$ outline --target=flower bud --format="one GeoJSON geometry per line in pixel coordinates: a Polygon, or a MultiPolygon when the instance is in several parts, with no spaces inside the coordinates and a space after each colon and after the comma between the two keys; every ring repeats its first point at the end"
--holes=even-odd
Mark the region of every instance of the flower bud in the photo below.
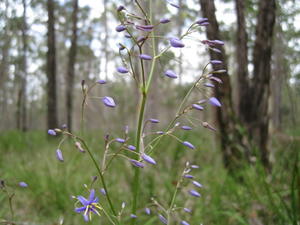
{"type": "Polygon", "coordinates": [[[147,60],[152,60],[152,56],[144,54],[140,54],[139,57],[140,59],[147,60]]]}
{"type": "Polygon", "coordinates": [[[163,24],[169,23],[170,21],[170,19],[166,18],[162,18],[161,20],[160,18],[160,23],[163,24]]]}
{"type": "Polygon", "coordinates": [[[168,71],[164,71],[166,72],[164,73],[167,77],[175,79],[179,77],[175,74],[175,72],[171,70],[166,70],[168,71]]]}
{"type": "Polygon", "coordinates": [[[201,197],[201,194],[195,190],[189,190],[189,194],[195,197],[201,197]]]}
{"type": "Polygon", "coordinates": [[[181,40],[175,37],[174,37],[170,39],[170,44],[172,47],[179,48],[183,48],[185,46],[181,40]]]}
{"type": "Polygon", "coordinates": [[[23,182],[19,182],[19,186],[23,188],[27,188],[28,186],[28,184],[22,181],[23,182]]]}
{"type": "Polygon", "coordinates": [[[118,32],[121,32],[125,30],[126,30],[126,26],[124,25],[119,25],[114,29],[118,32]]]}
{"type": "Polygon", "coordinates": [[[221,107],[221,104],[217,98],[213,97],[211,97],[208,101],[211,105],[219,107],[221,107]]]}
{"type": "Polygon", "coordinates": [[[130,71],[126,68],[122,66],[118,67],[117,66],[117,70],[119,73],[123,73],[124,74],[129,72],[130,71]]]}
{"type": "Polygon", "coordinates": [[[191,149],[195,149],[194,145],[187,141],[185,141],[181,143],[191,149]]]}
{"type": "Polygon", "coordinates": [[[56,150],[56,155],[57,159],[61,162],[64,162],[64,157],[63,159],[62,151],[59,149],[56,150]]]}
{"type": "Polygon", "coordinates": [[[156,162],[153,158],[148,155],[146,155],[145,153],[141,155],[142,159],[144,159],[147,163],[155,165],[156,163],[156,162]]]}
{"type": "Polygon", "coordinates": [[[102,98],[102,101],[105,106],[113,108],[117,106],[116,105],[113,99],[114,98],[108,97],[110,96],[106,96],[102,98]]]}

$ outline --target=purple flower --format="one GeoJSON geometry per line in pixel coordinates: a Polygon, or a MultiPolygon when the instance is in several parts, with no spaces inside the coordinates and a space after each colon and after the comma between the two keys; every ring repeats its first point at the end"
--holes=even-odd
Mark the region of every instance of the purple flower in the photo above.
{"type": "Polygon", "coordinates": [[[188,126],[181,126],[181,129],[186,130],[192,130],[192,128],[188,126]]]}
{"type": "Polygon", "coordinates": [[[213,97],[211,97],[208,101],[211,105],[219,107],[221,107],[221,104],[217,98],[213,97]]]}
{"type": "Polygon", "coordinates": [[[151,213],[151,212],[150,208],[145,208],[144,210],[147,215],[150,215],[151,213]]]}
{"type": "Polygon", "coordinates": [[[192,181],[193,184],[197,187],[201,188],[202,187],[202,183],[201,185],[200,183],[196,181],[192,181]]]}
{"type": "Polygon", "coordinates": [[[27,188],[28,186],[28,184],[22,181],[23,182],[19,182],[19,186],[23,188],[27,188]]]}
{"type": "Polygon", "coordinates": [[[201,106],[197,104],[192,104],[192,107],[197,110],[201,110],[201,112],[204,108],[201,106]]]}
{"type": "Polygon", "coordinates": [[[222,64],[222,61],[218,60],[211,60],[210,63],[214,65],[218,65],[222,64]]]}
{"type": "Polygon", "coordinates": [[[192,211],[192,210],[188,208],[184,208],[184,211],[188,213],[191,213],[192,211]]]}
{"type": "Polygon", "coordinates": [[[227,71],[223,69],[219,70],[217,70],[212,73],[226,73],[227,71]]]}
{"type": "Polygon", "coordinates": [[[165,133],[166,132],[160,131],[158,131],[155,133],[161,135],[165,133]]]}
{"type": "Polygon", "coordinates": [[[140,156],[148,163],[155,165],[156,163],[156,162],[153,158],[148,155],[145,154],[145,153],[140,156]]]}
{"type": "Polygon", "coordinates": [[[166,70],[168,71],[164,71],[166,72],[164,73],[167,77],[175,79],[179,77],[175,74],[175,72],[171,70],[166,70]]]}
{"type": "Polygon", "coordinates": [[[118,25],[116,28],[117,33],[118,32],[121,32],[125,30],[126,30],[126,26],[122,25],[118,25]]]}
{"type": "Polygon", "coordinates": [[[201,18],[197,20],[196,23],[196,24],[201,25],[204,23],[207,23],[208,22],[208,18],[201,18]]]}
{"type": "Polygon", "coordinates": [[[129,34],[125,34],[125,37],[129,39],[131,38],[131,35],[129,34]]]}
{"type": "Polygon", "coordinates": [[[191,225],[189,223],[183,220],[182,222],[181,220],[181,224],[184,225],[191,225]]]}
{"type": "MultiPolygon", "coordinates": [[[[212,76],[210,77],[209,78],[209,79],[217,82],[221,84],[223,83],[221,79],[220,79],[216,77],[212,76]]],[[[226,73],[226,70],[225,71],[226,73]]]]}
{"type": "Polygon", "coordinates": [[[218,53],[222,53],[222,51],[216,48],[210,48],[211,50],[218,53]]]}
{"type": "Polygon", "coordinates": [[[57,159],[61,162],[64,162],[64,157],[63,159],[62,151],[59,149],[56,150],[56,155],[57,159]]]}
{"type": "Polygon", "coordinates": [[[56,134],[55,130],[51,129],[49,129],[48,132],[48,134],[52,136],[56,136],[56,134]]]}
{"type": "Polygon", "coordinates": [[[216,86],[215,85],[210,83],[204,83],[204,86],[212,88],[216,86]]]}
{"type": "Polygon", "coordinates": [[[212,44],[219,45],[224,45],[224,42],[220,40],[212,40],[210,41],[212,44]]]}
{"type": "Polygon", "coordinates": [[[200,168],[199,167],[198,165],[191,165],[191,168],[196,169],[200,168]]]}
{"type": "Polygon", "coordinates": [[[170,3],[170,5],[178,9],[180,8],[180,6],[174,3],[170,3]]]}
{"type": "Polygon", "coordinates": [[[118,67],[117,66],[117,70],[119,73],[123,73],[124,74],[129,72],[130,71],[126,68],[122,66],[118,67]]]}
{"type": "Polygon", "coordinates": [[[89,198],[87,199],[82,196],[78,196],[77,198],[78,200],[82,205],[82,207],[76,208],[75,207],[75,212],[80,213],[82,213],[83,216],[85,221],[90,221],[92,214],[92,213],[96,214],[100,216],[98,209],[101,209],[101,207],[98,202],[99,201],[98,197],[95,197],[95,191],[93,188],[90,192],[89,198]]]}
{"type": "Polygon", "coordinates": [[[168,222],[166,218],[160,214],[159,213],[158,217],[160,221],[164,224],[168,224],[166,223],[168,222]]]}
{"type": "Polygon", "coordinates": [[[152,60],[152,56],[144,54],[140,54],[139,57],[140,59],[147,60],[152,60]]]}
{"type": "Polygon", "coordinates": [[[119,12],[125,9],[126,8],[122,5],[120,5],[119,7],[118,5],[117,11],[119,12]]]}
{"type": "Polygon", "coordinates": [[[170,22],[170,19],[165,18],[161,18],[163,19],[160,19],[160,23],[165,24],[170,22]]]}
{"type": "Polygon", "coordinates": [[[155,25],[136,25],[136,28],[139,30],[150,32],[153,30],[154,26],[155,25]]]}
{"type": "Polygon", "coordinates": [[[134,214],[131,214],[130,217],[134,219],[138,217],[134,214]]]}
{"type": "Polygon", "coordinates": [[[193,179],[194,177],[194,176],[190,174],[186,174],[185,173],[184,178],[193,179]]]}
{"type": "Polygon", "coordinates": [[[130,159],[130,163],[131,162],[133,166],[141,168],[144,168],[145,165],[143,163],[133,159],[130,159]]]}
{"type": "Polygon", "coordinates": [[[157,119],[152,118],[148,120],[152,123],[157,123],[161,122],[157,119]]]}
{"type": "Polygon", "coordinates": [[[104,197],[106,194],[106,192],[104,188],[102,188],[101,187],[100,192],[104,197]]]}
{"type": "Polygon", "coordinates": [[[106,96],[102,98],[102,101],[105,106],[109,107],[114,108],[116,105],[113,99],[114,98],[108,97],[110,96],[106,96]]]}
{"type": "Polygon", "coordinates": [[[96,82],[99,84],[104,84],[108,83],[104,80],[101,79],[96,82]]]}
{"type": "Polygon", "coordinates": [[[124,143],[125,143],[125,139],[119,138],[114,139],[117,141],[115,142],[124,143]]]}
{"type": "Polygon", "coordinates": [[[127,148],[132,151],[135,151],[136,149],[136,147],[132,145],[128,145],[127,148]]]}
{"type": "Polygon", "coordinates": [[[201,197],[201,194],[194,190],[189,190],[189,194],[195,197],[201,197]]]}
{"type": "Polygon", "coordinates": [[[189,142],[187,141],[185,141],[181,143],[191,149],[195,149],[194,145],[193,145],[189,142]]]}
{"type": "Polygon", "coordinates": [[[181,40],[175,37],[174,37],[170,39],[170,43],[172,47],[179,48],[183,48],[185,46],[181,40]]]}

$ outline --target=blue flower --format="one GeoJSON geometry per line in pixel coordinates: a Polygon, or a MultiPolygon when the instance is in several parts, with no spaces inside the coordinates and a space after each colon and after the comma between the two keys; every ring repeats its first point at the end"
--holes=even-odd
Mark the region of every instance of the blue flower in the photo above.
{"type": "Polygon", "coordinates": [[[116,103],[114,102],[113,98],[109,97],[110,96],[106,96],[102,98],[102,101],[105,106],[113,108],[116,107],[116,103]]]}
{"type": "Polygon", "coordinates": [[[179,39],[175,37],[174,37],[170,39],[170,43],[172,47],[179,48],[183,48],[185,46],[180,39],[179,39]]]}
{"type": "Polygon", "coordinates": [[[100,212],[99,214],[98,210],[102,210],[102,209],[98,202],[99,201],[98,197],[95,197],[95,191],[93,188],[90,192],[89,198],[87,199],[82,196],[78,196],[77,198],[78,200],[82,205],[82,207],[76,208],[75,207],[75,212],[79,213],[83,213],[84,220],[86,221],[90,221],[91,219],[92,213],[96,214],[100,216],[100,212]]]}

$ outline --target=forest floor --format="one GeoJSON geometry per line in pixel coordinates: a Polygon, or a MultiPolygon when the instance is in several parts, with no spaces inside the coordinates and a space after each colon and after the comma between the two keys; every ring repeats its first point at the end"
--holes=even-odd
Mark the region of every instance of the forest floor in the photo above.
{"type": "MultiPolygon", "coordinates": [[[[174,220],[186,220],[192,225],[206,224],[223,225],[248,224],[252,225],[279,224],[299,224],[300,218],[300,141],[295,138],[285,138],[294,135],[299,137],[300,131],[295,131],[280,138],[276,135],[272,136],[271,153],[272,171],[267,174],[258,162],[250,166],[245,163],[245,167],[237,171],[232,177],[223,166],[221,154],[212,135],[205,134],[183,133],[181,138],[194,144],[198,148],[192,151],[181,144],[165,138],[158,147],[153,156],[157,162],[156,166],[148,165],[143,169],[139,207],[136,220],[142,225],[161,224],[154,213],[152,219],[141,210],[151,202],[150,198],[154,196],[162,205],[168,205],[176,184],[177,179],[187,160],[201,167],[190,172],[204,187],[198,191],[203,195],[198,199],[185,194],[189,184],[180,189],[175,203],[179,210],[174,215],[174,220]],[[184,213],[181,207],[187,207],[192,209],[192,213],[184,213]]],[[[25,134],[11,131],[0,135],[0,179],[5,180],[11,192],[15,193],[12,202],[16,224],[28,224],[50,225],[59,224],[59,220],[65,220],[63,224],[70,225],[85,224],[81,216],[74,212],[74,205],[76,201],[70,196],[89,195],[83,184],[91,185],[91,178],[97,174],[87,154],[80,153],[74,146],[71,140],[67,140],[60,148],[63,152],[65,160],[61,164],[54,155],[61,137],[49,137],[43,132],[29,132],[25,134]],[[19,181],[24,181],[28,184],[28,188],[22,188],[17,185],[19,181]]],[[[115,206],[119,211],[123,202],[127,203],[124,212],[123,221],[130,221],[130,203],[131,199],[130,188],[133,171],[132,167],[128,161],[118,157],[108,171],[104,175],[115,206]]],[[[92,150],[96,154],[99,161],[103,150],[103,135],[97,131],[86,138],[92,150]]],[[[7,195],[0,191],[0,222],[11,218],[7,195]]],[[[104,216],[98,217],[94,216],[91,224],[109,224],[104,216]]],[[[98,178],[93,187],[100,198],[100,202],[104,202],[104,198],[99,191],[101,186],[98,178]]]]}

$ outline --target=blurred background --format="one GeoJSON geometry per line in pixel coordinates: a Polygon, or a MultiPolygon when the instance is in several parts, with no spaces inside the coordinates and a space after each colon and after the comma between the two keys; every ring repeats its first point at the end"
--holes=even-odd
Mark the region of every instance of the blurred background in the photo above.
{"type": "MultiPolygon", "coordinates": [[[[300,176],[299,162],[300,134],[299,119],[300,85],[300,2],[295,0],[184,0],[172,1],[156,0],[152,2],[154,20],[158,22],[162,18],[169,18],[172,22],[157,26],[155,33],[158,37],[157,46],[146,45],[145,50],[151,52],[152,47],[161,50],[168,45],[168,38],[174,36],[178,37],[185,33],[189,26],[201,17],[207,17],[210,23],[183,39],[186,48],[170,50],[160,59],[156,70],[147,107],[146,118],[154,117],[161,121],[160,125],[148,127],[154,131],[161,130],[174,118],[178,106],[187,92],[210,60],[223,60],[223,65],[208,66],[208,71],[223,69],[227,70],[214,76],[223,83],[211,81],[216,87],[215,91],[202,85],[191,95],[190,103],[214,94],[220,101],[223,107],[217,109],[208,105],[203,112],[193,112],[190,118],[184,118],[179,122],[193,127],[194,131],[178,132],[177,136],[194,144],[199,151],[187,154],[182,145],[168,138],[163,139],[156,156],[160,164],[154,169],[145,169],[145,181],[141,197],[146,205],[152,195],[159,199],[171,195],[180,170],[173,169],[183,167],[187,159],[201,166],[195,174],[204,186],[201,199],[196,201],[188,200],[186,195],[179,196],[178,204],[194,207],[192,215],[179,215],[194,224],[300,224],[300,176]],[[174,81],[162,75],[166,69],[173,69],[180,77],[174,81]],[[224,40],[225,46],[212,46],[202,41],[207,40],[224,40]],[[205,121],[217,129],[216,133],[202,125],[205,121]],[[169,3],[176,3],[180,8],[174,7],[169,3]]],[[[134,1],[104,0],[2,0],[0,6],[0,179],[4,179],[15,193],[14,202],[16,224],[58,224],[58,220],[65,220],[64,224],[83,224],[80,217],[73,212],[74,202],[69,196],[82,194],[85,190],[82,184],[89,183],[95,172],[88,162],[88,157],[74,151],[73,143],[66,141],[62,148],[66,158],[64,166],[56,161],[54,152],[61,137],[47,137],[47,130],[67,124],[68,128],[76,133],[80,129],[82,94],[82,79],[88,86],[100,79],[106,80],[106,84],[95,87],[91,96],[112,96],[118,105],[115,109],[105,108],[100,99],[89,99],[85,114],[85,137],[100,159],[104,135],[108,133],[115,137],[121,136],[127,124],[133,140],[139,95],[133,79],[128,75],[117,73],[116,67],[122,65],[118,42],[130,46],[131,40],[125,37],[125,33],[117,33],[114,28],[119,25],[116,8],[122,4],[129,10],[140,14],[134,1]],[[25,191],[15,185],[22,180],[30,185],[25,191]]],[[[120,159],[114,164],[108,181],[115,194],[113,198],[119,205],[123,201],[130,202],[130,194],[123,196],[130,191],[132,168],[120,159]]],[[[0,192],[0,222],[10,218],[7,196],[0,192]]],[[[103,217],[95,219],[94,224],[108,224],[103,217]]],[[[141,5],[146,6],[150,1],[142,0],[141,5]]],[[[147,218],[141,217],[142,224],[146,224],[147,218]]],[[[139,72],[139,64],[135,62],[134,67],[139,72]]]]}

